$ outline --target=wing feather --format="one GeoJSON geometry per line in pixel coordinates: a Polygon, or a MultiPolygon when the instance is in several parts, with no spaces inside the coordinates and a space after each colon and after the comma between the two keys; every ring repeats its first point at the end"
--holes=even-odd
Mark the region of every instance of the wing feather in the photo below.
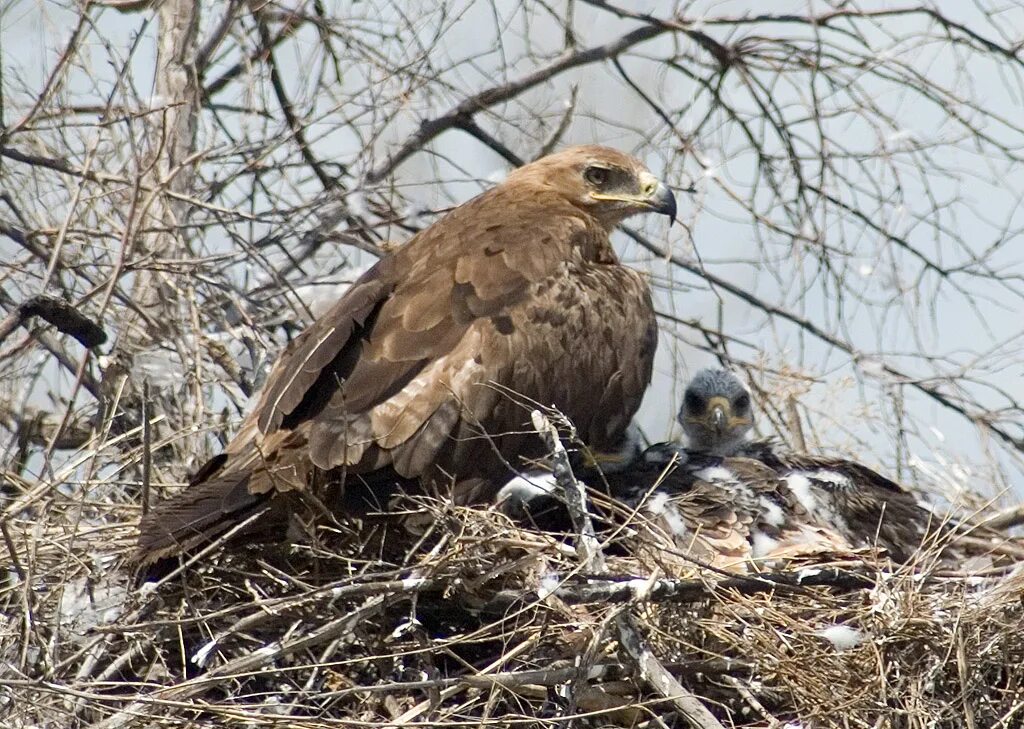
{"type": "MultiPolygon", "coordinates": [[[[269,377],[254,413],[260,432],[268,433],[280,427],[305,402],[309,411],[322,404],[320,399],[310,403],[309,395],[315,385],[337,387],[329,378],[342,382],[349,374],[360,356],[364,330],[372,329],[374,315],[382,307],[396,284],[390,279],[393,267],[388,259],[383,259],[362,276],[328,313],[306,328],[281,355],[269,377]]],[[[307,412],[301,412],[299,418],[308,416],[307,412]]]]}

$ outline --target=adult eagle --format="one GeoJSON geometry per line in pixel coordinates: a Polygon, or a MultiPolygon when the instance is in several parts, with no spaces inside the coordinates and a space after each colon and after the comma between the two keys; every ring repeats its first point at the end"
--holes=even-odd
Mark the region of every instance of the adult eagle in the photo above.
{"type": "Polygon", "coordinates": [[[276,362],[256,405],[224,452],[201,469],[188,489],[142,517],[138,555],[144,563],[169,556],[209,540],[264,510],[276,511],[313,481],[340,483],[352,478],[372,488],[396,481],[469,484],[458,497],[463,501],[488,499],[522,457],[537,455],[541,440],[529,432],[529,402],[557,407],[574,422],[582,439],[599,451],[620,441],[650,380],[657,328],[647,283],[640,274],[619,264],[608,237],[614,227],[633,213],[658,212],[675,219],[676,203],[672,192],[633,157],[602,146],[579,146],[553,154],[516,170],[502,183],[457,208],[374,265],[320,318],[291,343],[276,362]]]}

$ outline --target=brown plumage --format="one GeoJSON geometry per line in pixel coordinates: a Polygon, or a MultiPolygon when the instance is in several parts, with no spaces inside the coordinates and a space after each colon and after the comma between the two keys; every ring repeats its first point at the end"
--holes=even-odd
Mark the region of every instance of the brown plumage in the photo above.
{"type": "MultiPolygon", "coordinates": [[[[908,560],[929,536],[935,536],[940,520],[899,485],[860,463],[843,459],[787,452],[771,440],[748,440],[747,435],[754,422],[750,393],[736,375],[725,369],[705,369],[698,372],[687,386],[677,418],[687,436],[691,453],[722,457],[722,470],[739,473],[737,482],[756,488],[766,481],[765,476],[749,476],[747,464],[758,464],[764,473],[778,481],[779,504],[789,523],[799,523],[832,536],[827,541],[835,548],[883,547],[893,558],[902,561],[908,560]],[[793,501],[801,508],[795,512],[788,506],[793,501]]],[[[795,544],[818,546],[816,537],[803,531],[788,536],[761,530],[762,544],[772,542],[784,549],[795,544]]]]}
{"type": "MultiPolygon", "coordinates": [[[[911,562],[921,554],[924,545],[940,545],[942,558],[951,561],[979,558],[981,564],[997,555],[1024,555],[1019,544],[992,530],[940,516],[895,482],[856,461],[787,451],[772,440],[747,440],[754,418],[749,392],[738,378],[726,370],[701,370],[688,385],[678,417],[688,438],[688,447],[663,442],[640,452],[634,441],[621,444],[619,456],[582,466],[576,473],[612,500],[596,499],[603,518],[616,534],[640,534],[628,540],[628,551],[673,573],[691,568],[696,561],[735,571],[758,569],[781,558],[877,549],[896,562],[911,562]],[[620,518],[630,519],[630,529],[621,530],[620,518]]],[[[557,532],[572,529],[550,473],[534,471],[508,482],[498,495],[508,515],[557,532]]]]}
{"type": "MultiPolygon", "coordinates": [[[[279,514],[312,480],[384,482],[502,483],[508,467],[535,453],[540,440],[528,433],[529,401],[557,407],[574,421],[583,439],[599,450],[620,440],[650,379],[657,332],[649,291],[643,276],[619,264],[608,233],[627,216],[648,210],[675,216],[675,198],[636,159],[604,147],[586,146],[568,149],[517,169],[501,184],[457,208],[370,268],[325,315],[313,323],[280,355],[256,405],[224,452],[199,472],[188,490],[155,508],[141,523],[139,556],[149,562],[209,540],[264,509],[279,514]]],[[[478,487],[460,495],[463,500],[486,499],[490,491],[478,487]]]]}
{"type": "Polygon", "coordinates": [[[663,535],[653,543],[674,543],[681,554],[727,569],[743,571],[756,564],[801,554],[883,548],[894,561],[908,561],[927,540],[939,536],[943,521],[892,482],[858,463],[834,459],[777,453],[764,443],[762,449],[749,448],[734,456],[718,456],[665,444],[650,448],[634,466],[606,476],[613,496],[637,507],[641,523],[663,535]]]}
{"type": "Polygon", "coordinates": [[[667,536],[683,553],[731,569],[745,569],[756,562],[810,552],[881,549],[895,561],[908,562],[920,553],[921,546],[934,542],[947,545],[946,555],[955,558],[1019,551],[1019,546],[1003,543],[1001,534],[940,517],[895,482],[860,463],[844,459],[789,452],[771,440],[746,440],[754,419],[749,393],[737,376],[725,370],[700,370],[687,387],[678,417],[689,440],[689,449],[670,444],[655,445],[628,464],[620,464],[604,477],[613,496],[637,506],[647,526],[667,536]]]}

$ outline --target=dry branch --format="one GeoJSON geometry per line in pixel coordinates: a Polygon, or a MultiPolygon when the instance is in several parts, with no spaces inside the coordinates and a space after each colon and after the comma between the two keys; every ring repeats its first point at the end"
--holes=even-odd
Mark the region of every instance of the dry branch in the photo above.
{"type": "Polygon", "coordinates": [[[65,334],[72,336],[87,348],[97,347],[107,341],[107,334],[101,326],[85,316],[76,308],[70,304],[46,295],[37,295],[21,303],[0,322],[0,345],[18,326],[26,325],[35,317],[41,318],[65,334]]]}

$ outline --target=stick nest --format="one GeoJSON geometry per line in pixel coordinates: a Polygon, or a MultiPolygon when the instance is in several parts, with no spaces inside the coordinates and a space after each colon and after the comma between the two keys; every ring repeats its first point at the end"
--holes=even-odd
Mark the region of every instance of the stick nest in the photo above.
{"type": "Polygon", "coordinates": [[[894,565],[880,554],[807,556],[745,575],[731,575],[678,558],[673,575],[640,556],[673,546],[638,543],[653,532],[625,529],[602,539],[599,572],[578,553],[574,538],[521,529],[498,511],[462,508],[432,498],[407,499],[401,522],[323,524],[292,546],[257,545],[196,556],[191,565],[140,587],[129,563],[138,513],[126,496],[121,504],[50,495],[4,524],[4,540],[16,556],[0,594],[4,624],[0,640],[0,724],[6,727],[446,726],[607,727],[1013,727],[1024,721],[1024,638],[1021,631],[1024,570],[1005,558],[972,573],[944,562],[937,549],[924,549],[912,565],[894,565]]]}

